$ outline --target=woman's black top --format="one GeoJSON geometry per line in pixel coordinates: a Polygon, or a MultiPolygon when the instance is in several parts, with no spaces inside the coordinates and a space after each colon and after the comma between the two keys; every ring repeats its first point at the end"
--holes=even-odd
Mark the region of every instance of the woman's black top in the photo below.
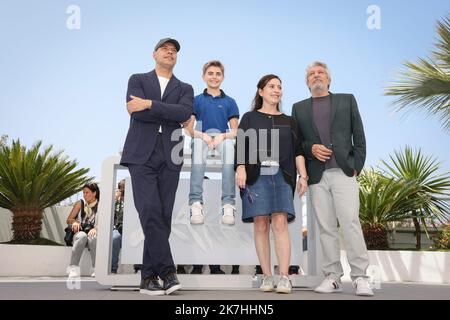
{"type": "Polygon", "coordinates": [[[296,179],[296,171],[295,158],[300,155],[304,155],[301,145],[297,143],[296,125],[291,117],[284,114],[276,115],[267,114],[257,111],[251,111],[244,114],[240,122],[238,129],[237,139],[235,147],[235,170],[238,165],[245,165],[247,177],[246,183],[250,185],[255,183],[260,174],[261,162],[268,160],[277,161],[282,169],[283,175],[286,181],[291,187],[294,194],[296,179]]]}

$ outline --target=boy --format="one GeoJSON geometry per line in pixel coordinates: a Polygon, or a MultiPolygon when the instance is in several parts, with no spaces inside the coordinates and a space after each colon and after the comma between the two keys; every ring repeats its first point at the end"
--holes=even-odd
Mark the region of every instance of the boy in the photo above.
{"type": "Polygon", "coordinates": [[[220,88],[224,78],[224,67],[220,61],[213,60],[206,63],[203,68],[203,79],[207,86],[203,93],[198,95],[194,99],[193,114],[185,130],[192,138],[192,165],[189,200],[190,210],[190,224],[204,224],[203,207],[203,183],[206,164],[206,156],[209,150],[215,149],[221,154],[222,168],[222,223],[228,225],[235,225],[235,183],[234,160],[234,143],[238,126],[239,110],[234,99],[226,95],[220,88]],[[194,130],[194,121],[198,122],[194,130]]]}

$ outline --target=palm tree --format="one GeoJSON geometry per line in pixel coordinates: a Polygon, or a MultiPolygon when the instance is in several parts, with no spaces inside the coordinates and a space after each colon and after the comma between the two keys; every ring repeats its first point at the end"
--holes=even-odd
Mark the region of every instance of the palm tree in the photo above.
{"type": "Polygon", "coordinates": [[[74,161],[69,161],[67,156],[63,156],[61,151],[51,154],[53,147],[49,146],[39,153],[42,142],[38,141],[28,150],[18,141],[12,141],[12,146],[4,145],[0,147],[0,207],[11,210],[13,214],[13,221],[12,225],[13,235],[12,243],[29,243],[39,238],[42,224],[43,210],[67,198],[81,190],[82,186],[92,180],[85,176],[89,169],[74,170],[78,164],[74,161]]]}
{"type": "MultiPolygon", "coordinates": [[[[417,63],[408,62],[404,63],[406,70],[401,72],[398,76],[398,80],[394,82],[386,89],[385,94],[399,97],[393,102],[396,107],[395,111],[399,111],[411,106],[424,110],[429,115],[434,115],[438,117],[442,123],[442,127],[447,132],[450,128],[450,16],[447,16],[442,22],[438,21],[438,30],[439,38],[431,57],[428,60],[420,58],[417,63]]],[[[414,109],[408,108],[409,111],[414,109]]]]}
{"type": "Polygon", "coordinates": [[[421,232],[420,221],[426,227],[425,219],[432,219],[432,221],[437,221],[443,224],[448,223],[450,218],[450,173],[446,172],[441,174],[436,173],[440,167],[440,163],[430,157],[423,156],[421,150],[414,152],[411,147],[406,146],[403,152],[399,152],[395,151],[395,156],[389,156],[392,162],[392,166],[384,161],[381,162],[387,167],[387,175],[392,178],[409,184],[414,185],[414,190],[407,198],[417,198],[423,200],[411,211],[416,233],[416,248],[420,250],[421,244],[421,232]]]}
{"type": "Polygon", "coordinates": [[[421,204],[424,199],[417,197],[409,197],[410,194],[414,192],[415,182],[407,182],[391,178],[384,176],[380,171],[370,168],[365,170],[359,175],[358,179],[360,190],[359,196],[360,200],[360,219],[362,226],[363,233],[368,249],[388,249],[388,241],[387,222],[394,222],[403,221],[411,217],[412,209],[421,204]]]}

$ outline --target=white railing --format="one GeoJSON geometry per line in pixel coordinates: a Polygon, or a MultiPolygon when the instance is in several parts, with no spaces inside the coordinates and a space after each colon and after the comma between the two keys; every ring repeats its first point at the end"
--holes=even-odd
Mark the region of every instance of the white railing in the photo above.
{"type": "MultiPolygon", "coordinates": [[[[237,193],[236,208],[238,212],[235,226],[222,226],[217,223],[220,217],[220,195],[221,181],[213,179],[204,181],[205,198],[211,205],[205,207],[205,224],[201,226],[190,226],[189,221],[188,197],[189,191],[189,179],[181,178],[179,184],[172,217],[172,231],[170,240],[173,256],[176,264],[218,264],[255,265],[259,264],[254,249],[252,225],[243,223],[240,219],[241,202],[237,193]],[[238,237],[239,241],[229,241],[223,242],[224,237],[229,240],[238,237]]],[[[99,282],[106,285],[125,286],[135,286],[141,281],[138,274],[110,274],[110,269],[114,204],[114,194],[117,183],[117,171],[128,169],[119,165],[120,156],[112,156],[105,160],[102,167],[102,195],[99,207],[99,230],[97,247],[96,268],[96,277],[99,282]]],[[[318,243],[315,236],[317,231],[312,218],[308,203],[303,207],[301,201],[296,195],[294,203],[296,209],[297,219],[289,225],[292,244],[292,257],[291,264],[304,265],[302,245],[302,227],[301,210],[308,207],[308,259],[308,276],[293,276],[293,284],[299,286],[312,286],[319,282],[321,278],[318,268],[318,243]]],[[[122,242],[121,263],[140,263],[142,258],[143,235],[132,200],[132,190],[129,179],[126,179],[123,238],[122,242]]],[[[255,287],[254,279],[249,275],[235,275],[214,276],[204,275],[179,275],[180,280],[187,289],[213,288],[234,289],[255,287]]],[[[221,171],[220,157],[212,155],[207,159],[207,172],[217,173],[221,171]]],[[[182,173],[190,173],[190,154],[186,153],[182,173]]],[[[272,252],[273,264],[276,264],[276,255],[272,252]]]]}

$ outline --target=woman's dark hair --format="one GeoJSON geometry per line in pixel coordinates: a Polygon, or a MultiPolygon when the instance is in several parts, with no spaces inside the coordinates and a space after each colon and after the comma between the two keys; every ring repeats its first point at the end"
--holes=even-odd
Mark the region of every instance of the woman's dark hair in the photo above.
{"type": "MultiPolygon", "coordinates": [[[[252,104],[252,111],[260,110],[263,104],[263,100],[261,96],[259,94],[259,89],[263,89],[267,84],[270,80],[274,79],[274,78],[279,80],[281,84],[281,79],[276,75],[272,74],[268,74],[268,75],[263,76],[259,81],[257,85],[257,90],[254,98],[252,104]]],[[[277,104],[277,110],[280,111],[279,106],[279,104],[277,104]]]]}
{"type": "Polygon", "coordinates": [[[92,192],[95,192],[96,196],[95,196],[98,202],[100,199],[100,191],[98,185],[95,183],[88,183],[84,185],[82,189],[87,188],[92,192]]]}

